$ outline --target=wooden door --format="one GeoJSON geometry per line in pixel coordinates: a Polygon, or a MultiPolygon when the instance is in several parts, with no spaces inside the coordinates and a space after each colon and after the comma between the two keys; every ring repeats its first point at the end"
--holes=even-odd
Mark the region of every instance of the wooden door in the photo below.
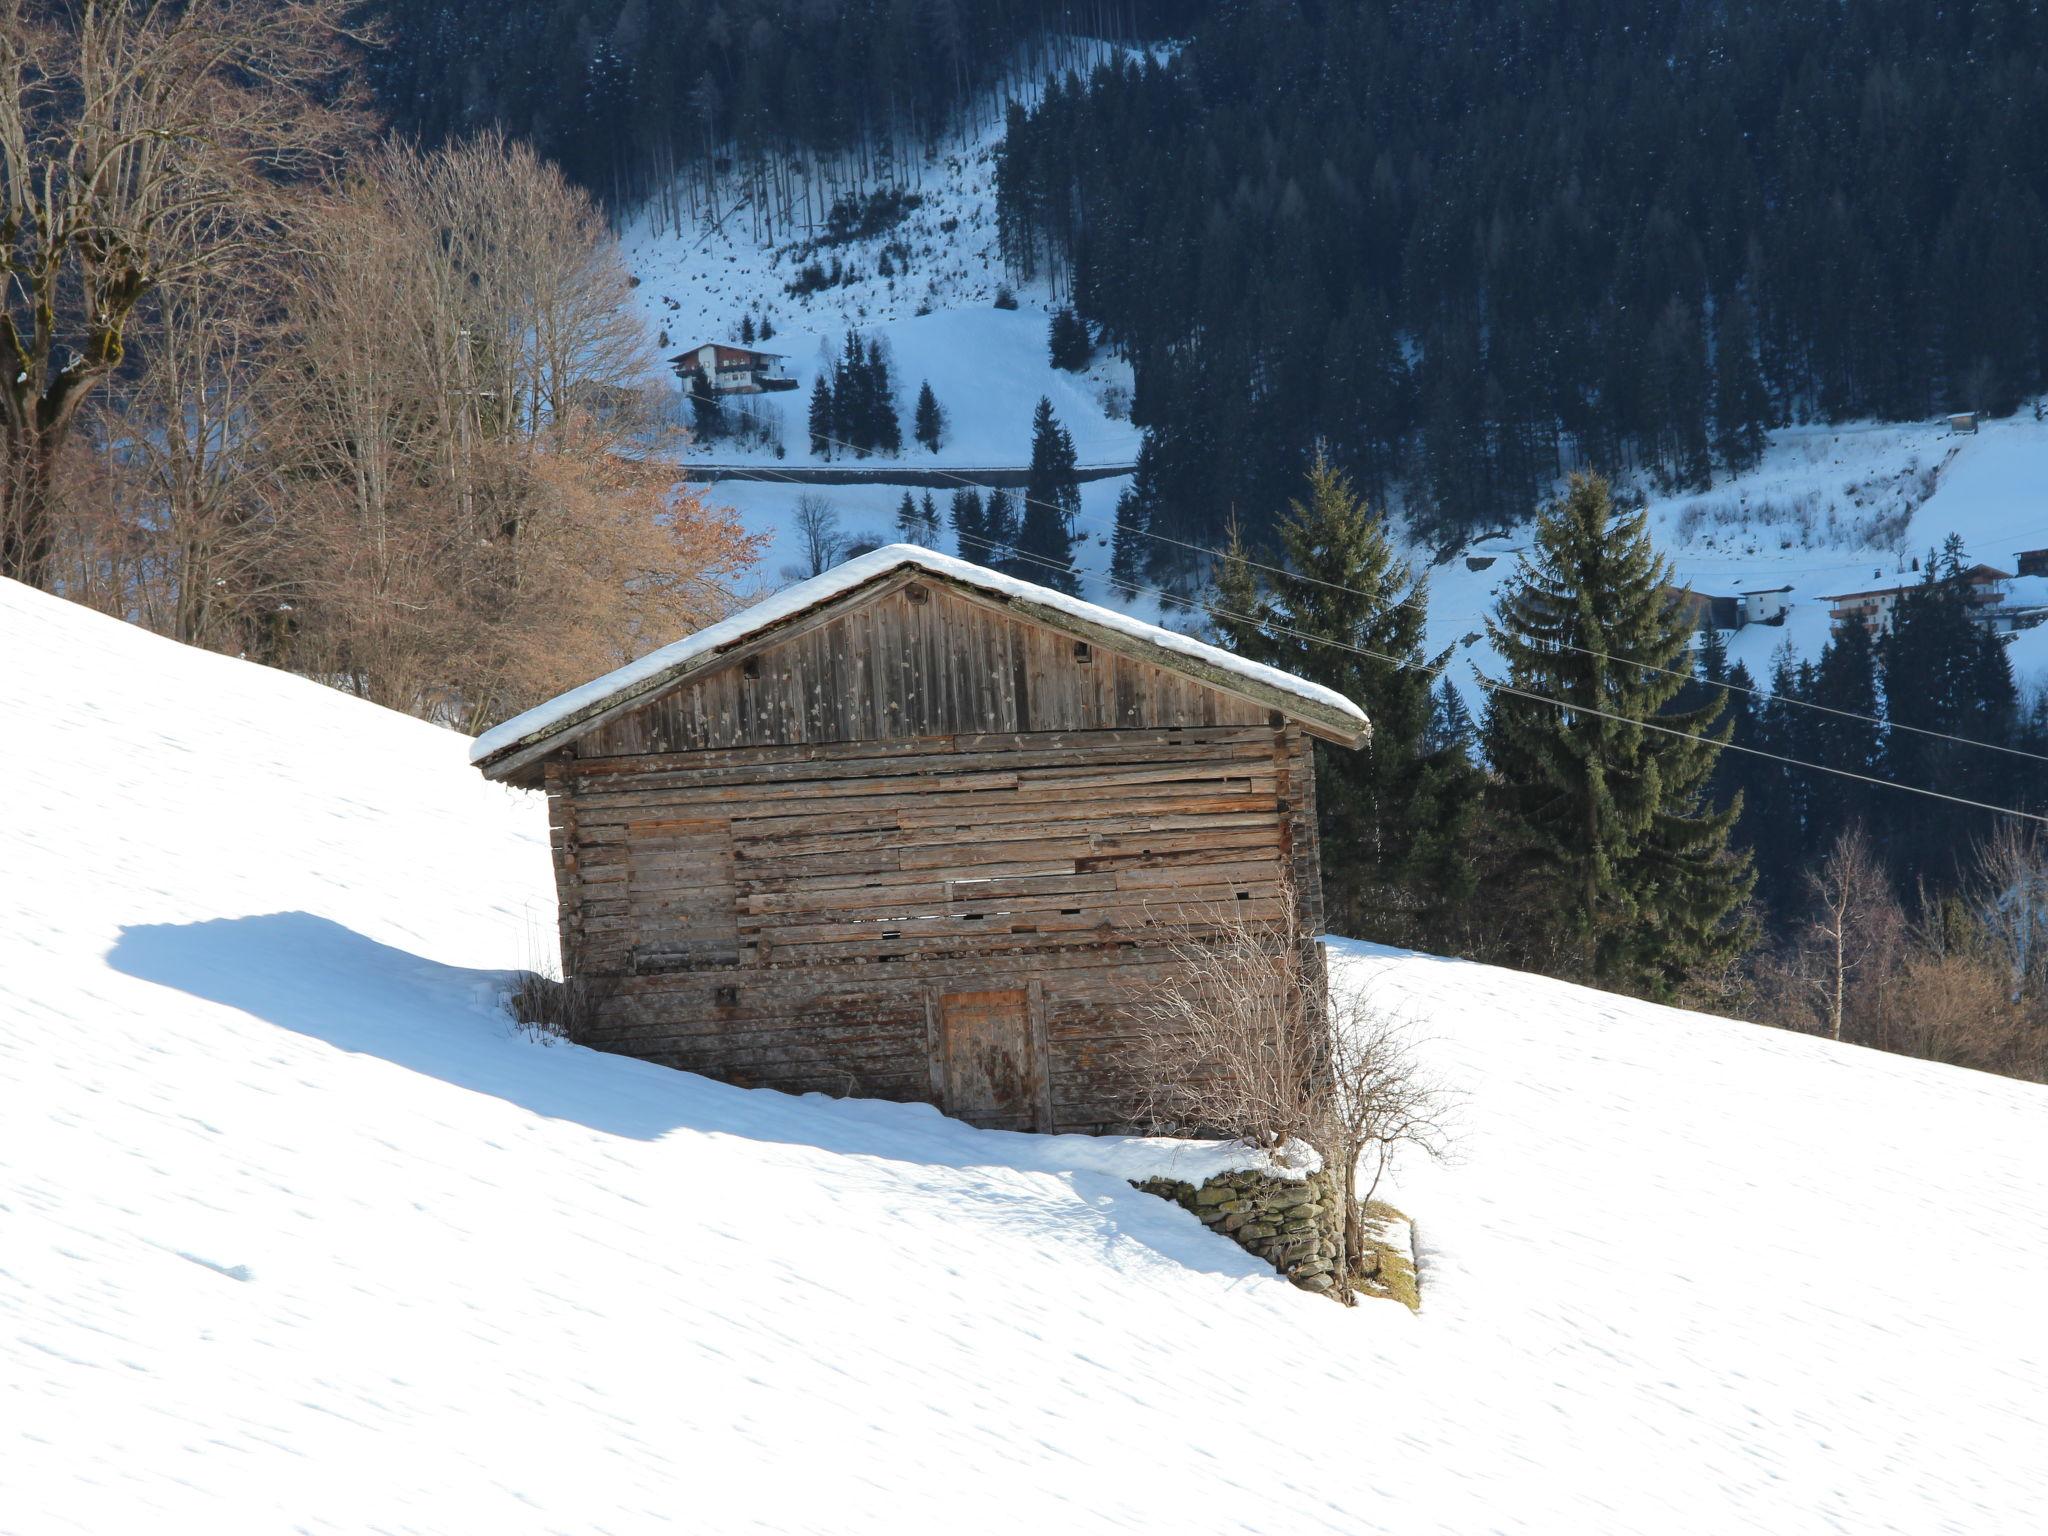
{"type": "Polygon", "coordinates": [[[1021,989],[944,994],[939,1004],[944,1111],[976,1125],[993,1128],[1030,1129],[1036,1124],[1037,1092],[1036,1054],[1031,1036],[1027,990],[1021,989]]]}

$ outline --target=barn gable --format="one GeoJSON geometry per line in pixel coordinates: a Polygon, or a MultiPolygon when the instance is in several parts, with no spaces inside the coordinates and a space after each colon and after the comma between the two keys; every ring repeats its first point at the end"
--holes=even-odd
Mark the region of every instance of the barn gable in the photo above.
{"type": "Polygon", "coordinates": [[[857,559],[507,722],[477,740],[471,759],[487,776],[530,786],[541,783],[543,758],[566,749],[580,756],[951,734],[1264,723],[1276,714],[1329,741],[1355,747],[1369,730],[1362,711],[1336,693],[1156,626],[913,546],[892,546],[857,559]]]}

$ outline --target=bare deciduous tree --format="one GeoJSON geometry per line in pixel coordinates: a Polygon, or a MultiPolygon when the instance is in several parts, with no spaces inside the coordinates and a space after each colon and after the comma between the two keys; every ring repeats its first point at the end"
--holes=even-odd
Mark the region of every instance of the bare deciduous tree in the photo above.
{"type": "Polygon", "coordinates": [[[1839,835],[1818,869],[1809,873],[1808,885],[1814,911],[1808,926],[1810,942],[1821,960],[1815,980],[1820,1012],[1827,1032],[1834,1040],[1844,1039],[1844,1017],[1851,985],[1866,968],[1893,926],[1878,916],[1887,909],[1895,910],[1886,873],[1860,826],[1850,826],[1839,835]]]}
{"type": "Polygon", "coordinates": [[[1405,1146],[1434,1158],[1448,1149],[1450,1093],[1421,1070],[1406,1029],[1357,989],[1328,993],[1320,947],[1301,930],[1291,898],[1278,917],[1244,917],[1231,908],[1180,914],[1167,977],[1144,992],[1131,1008],[1147,1090],[1141,1113],[1158,1132],[1226,1136],[1285,1158],[1298,1145],[1312,1146],[1339,1183],[1345,1214],[1345,1272],[1357,1273],[1365,1247],[1362,1208],[1395,1153],[1405,1146]]]}
{"type": "Polygon", "coordinates": [[[272,379],[269,430],[297,600],[294,664],[381,702],[475,729],[722,615],[730,606],[729,582],[755,559],[757,545],[730,516],[681,488],[643,409],[648,356],[629,317],[601,318],[626,292],[623,265],[583,196],[530,154],[490,138],[426,155],[398,146],[370,158],[304,224],[303,257],[283,300],[289,336],[272,379]]]}
{"type": "Polygon", "coordinates": [[[122,365],[138,305],[165,285],[200,279],[276,232],[279,186],[317,173],[340,150],[349,116],[334,103],[345,72],[346,0],[0,0],[0,274],[6,289],[0,320],[0,574],[46,586],[56,545],[52,493],[61,456],[87,397],[122,365]]]}
{"type": "Polygon", "coordinates": [[[784,574],[792,579],[804,579],[821,574],[838,563],[844,544],[843,536],[839,533],[839,517],[829,500],[807,492],[798,498],[793,522],[802,561],[785,569],[784,574]]]}

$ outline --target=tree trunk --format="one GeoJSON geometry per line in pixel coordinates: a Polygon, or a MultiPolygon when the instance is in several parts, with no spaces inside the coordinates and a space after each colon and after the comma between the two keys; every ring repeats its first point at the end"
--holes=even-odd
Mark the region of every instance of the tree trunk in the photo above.
{"type": "Polygon", "coordinates": [[[0,575],[47,591],[54,574],[55,528],[52,504],[54,481],[54,445],[47,434],[10,434],[0,442],[0,455],[4,455],[5,485],[0,490],[0,575]]]}

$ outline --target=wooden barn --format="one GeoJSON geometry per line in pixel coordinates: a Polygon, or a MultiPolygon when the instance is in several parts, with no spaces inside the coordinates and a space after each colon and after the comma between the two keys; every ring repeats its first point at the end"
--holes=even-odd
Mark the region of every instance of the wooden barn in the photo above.
{"type": "Polygon", "coordinates": [[[1355,748],[1369,730],[1364,714],[1338,694],[1129,617],[910,545],[867,554],[499,726],[477,741],[471,758],[488,777],[548,793],[564,968],[590,1006],[589,1044],[750,1085],[927,1101],[984,1126],[1087,1132],[1129,1125],[1136,1086],[1128,1001],[1172,959],[1162,945],[1231,913],[1276,919],[1291,899],[1310,933],[1321,925],[1311,737],[1355,748]]]}

